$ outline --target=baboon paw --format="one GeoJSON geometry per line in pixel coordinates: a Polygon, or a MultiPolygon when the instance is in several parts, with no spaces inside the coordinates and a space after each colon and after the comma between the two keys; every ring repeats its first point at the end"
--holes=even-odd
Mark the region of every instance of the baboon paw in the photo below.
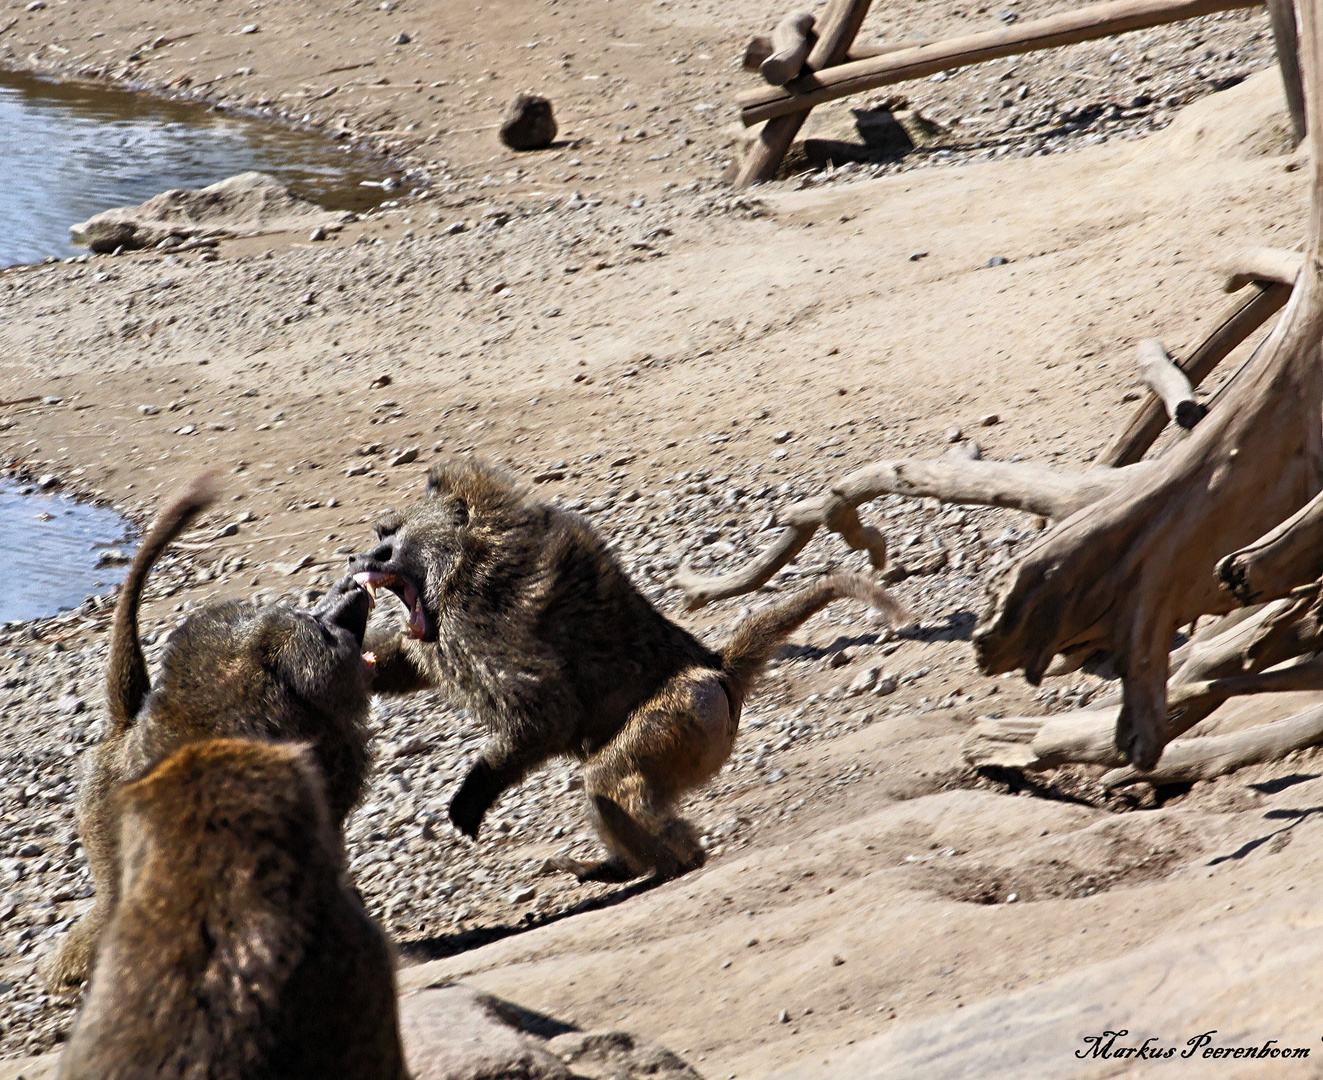
{"type": "Polygon", "coordinates": [[[482,818],[481,812],[476,813],[464,807],[458,807],[451,805],[449,812],[450,820],[456,829],[473,841],[477,839],[482,818]]]}

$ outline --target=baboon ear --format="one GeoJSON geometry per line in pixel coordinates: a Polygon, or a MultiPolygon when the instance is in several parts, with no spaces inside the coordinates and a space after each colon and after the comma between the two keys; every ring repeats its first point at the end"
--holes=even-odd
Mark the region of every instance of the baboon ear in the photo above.
{"type": "Polygon", "coordinates": [[[429,470],[425,491],[425,497],[434,498],[441,494],[447,488],[444,482],[445,474],[445,469],[443,465],[439,464],[429,470]]]}
{"type": "Polygon", "coordinates": [[[457,526],[464,526],[468,524],[470,519],[469,504],[461,497],[457,495],[452,497],[451,503],[457,526]]]}
{"type": "Polygon", "coordinates": [[[386,510],[379,518],[373,528],[378,539],[384,539],[397,531],[402,523],[402,515],[393,510],[386,510]]]}

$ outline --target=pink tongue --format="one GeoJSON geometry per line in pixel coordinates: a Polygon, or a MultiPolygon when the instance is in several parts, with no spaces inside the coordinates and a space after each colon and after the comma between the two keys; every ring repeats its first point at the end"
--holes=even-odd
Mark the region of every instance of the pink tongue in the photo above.
{"type": "Polygon", "coordinates": [[[410,612],[410,620],[409,625],[411,638],[420,639],[426,634],[426,620],[421,601],[416,601],[410,612]]]}

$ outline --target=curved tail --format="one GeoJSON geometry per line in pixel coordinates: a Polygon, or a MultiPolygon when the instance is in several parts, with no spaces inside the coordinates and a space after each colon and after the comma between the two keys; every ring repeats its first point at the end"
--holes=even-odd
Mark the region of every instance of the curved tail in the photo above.
{"type": "Polygon", "coordinates": [[[722,668],[731,694],[737,701],[743,699],[752,681],[788,635],[809,618],[834,600],[847,597],[857,599],[884,612],[893,627],[906,625],[912,621],[905,607],[883,587],[864,575],[843,573],[831,575],[785,599],[747,616],[736,625],[728,642],[721,650],[722,668]]]}
{"type": "Polygon", "coordinates": [[[137,616],[147,575],[166,547],[202,512],[214,501],[219,488],[213,474],[205,474],[190,482],[157,516],[143,540],[131,565],[118,597],[112,627],[107,675],[107,699],[112,731],[122,730],[130,725],[150,689],[150,682],[138,635],[137,616]]]}

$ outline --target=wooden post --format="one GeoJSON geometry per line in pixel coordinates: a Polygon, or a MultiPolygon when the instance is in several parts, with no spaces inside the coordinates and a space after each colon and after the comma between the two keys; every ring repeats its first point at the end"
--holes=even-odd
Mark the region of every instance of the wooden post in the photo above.
{"type": "MultiPolygon", "coordinates": [[[[832,0],[818,26],[818,39],[805,64],[813,72],[841,63],[846,56],[869,8],[871,0],[832,0]]],[[[758,141],[745,158],[734,183],[736,190],[774,178],[780,164],[809,112],[807,107],[800,111],[792,110],[765,125],[759,135],[758,141]]]]}
{"type": "Polygon", "coordinates": [[[1294,135],[1294,145],[1298,145],[1304,138],[1306,133],[1305,105],[1299,63],[1297,30],[1294,0],[1267,0],[1280,71],[1294,135]]]}
{"type": "Polygon", "coordinates": [[[773,51],[759,66],[760,75],[771,85],[782,86],[799,75],[814,43],[813,28],[816,19],[810,12],[797,11],[789,14],[774,28],[771,41],[773,51]]]}
{"type": "Polygon", "coordinates": [[[738,94],[742,122],[747,126],[784,115],[802,113],[811,107],[872,89],[994,59],[1110,36],[1218,12],[1254,6],[1263,0],[1110,0],[1046,17],[850,63],[840,63],[825,70],[810,63],[811,72],[780,88],[764,87],[738,94]]]}

